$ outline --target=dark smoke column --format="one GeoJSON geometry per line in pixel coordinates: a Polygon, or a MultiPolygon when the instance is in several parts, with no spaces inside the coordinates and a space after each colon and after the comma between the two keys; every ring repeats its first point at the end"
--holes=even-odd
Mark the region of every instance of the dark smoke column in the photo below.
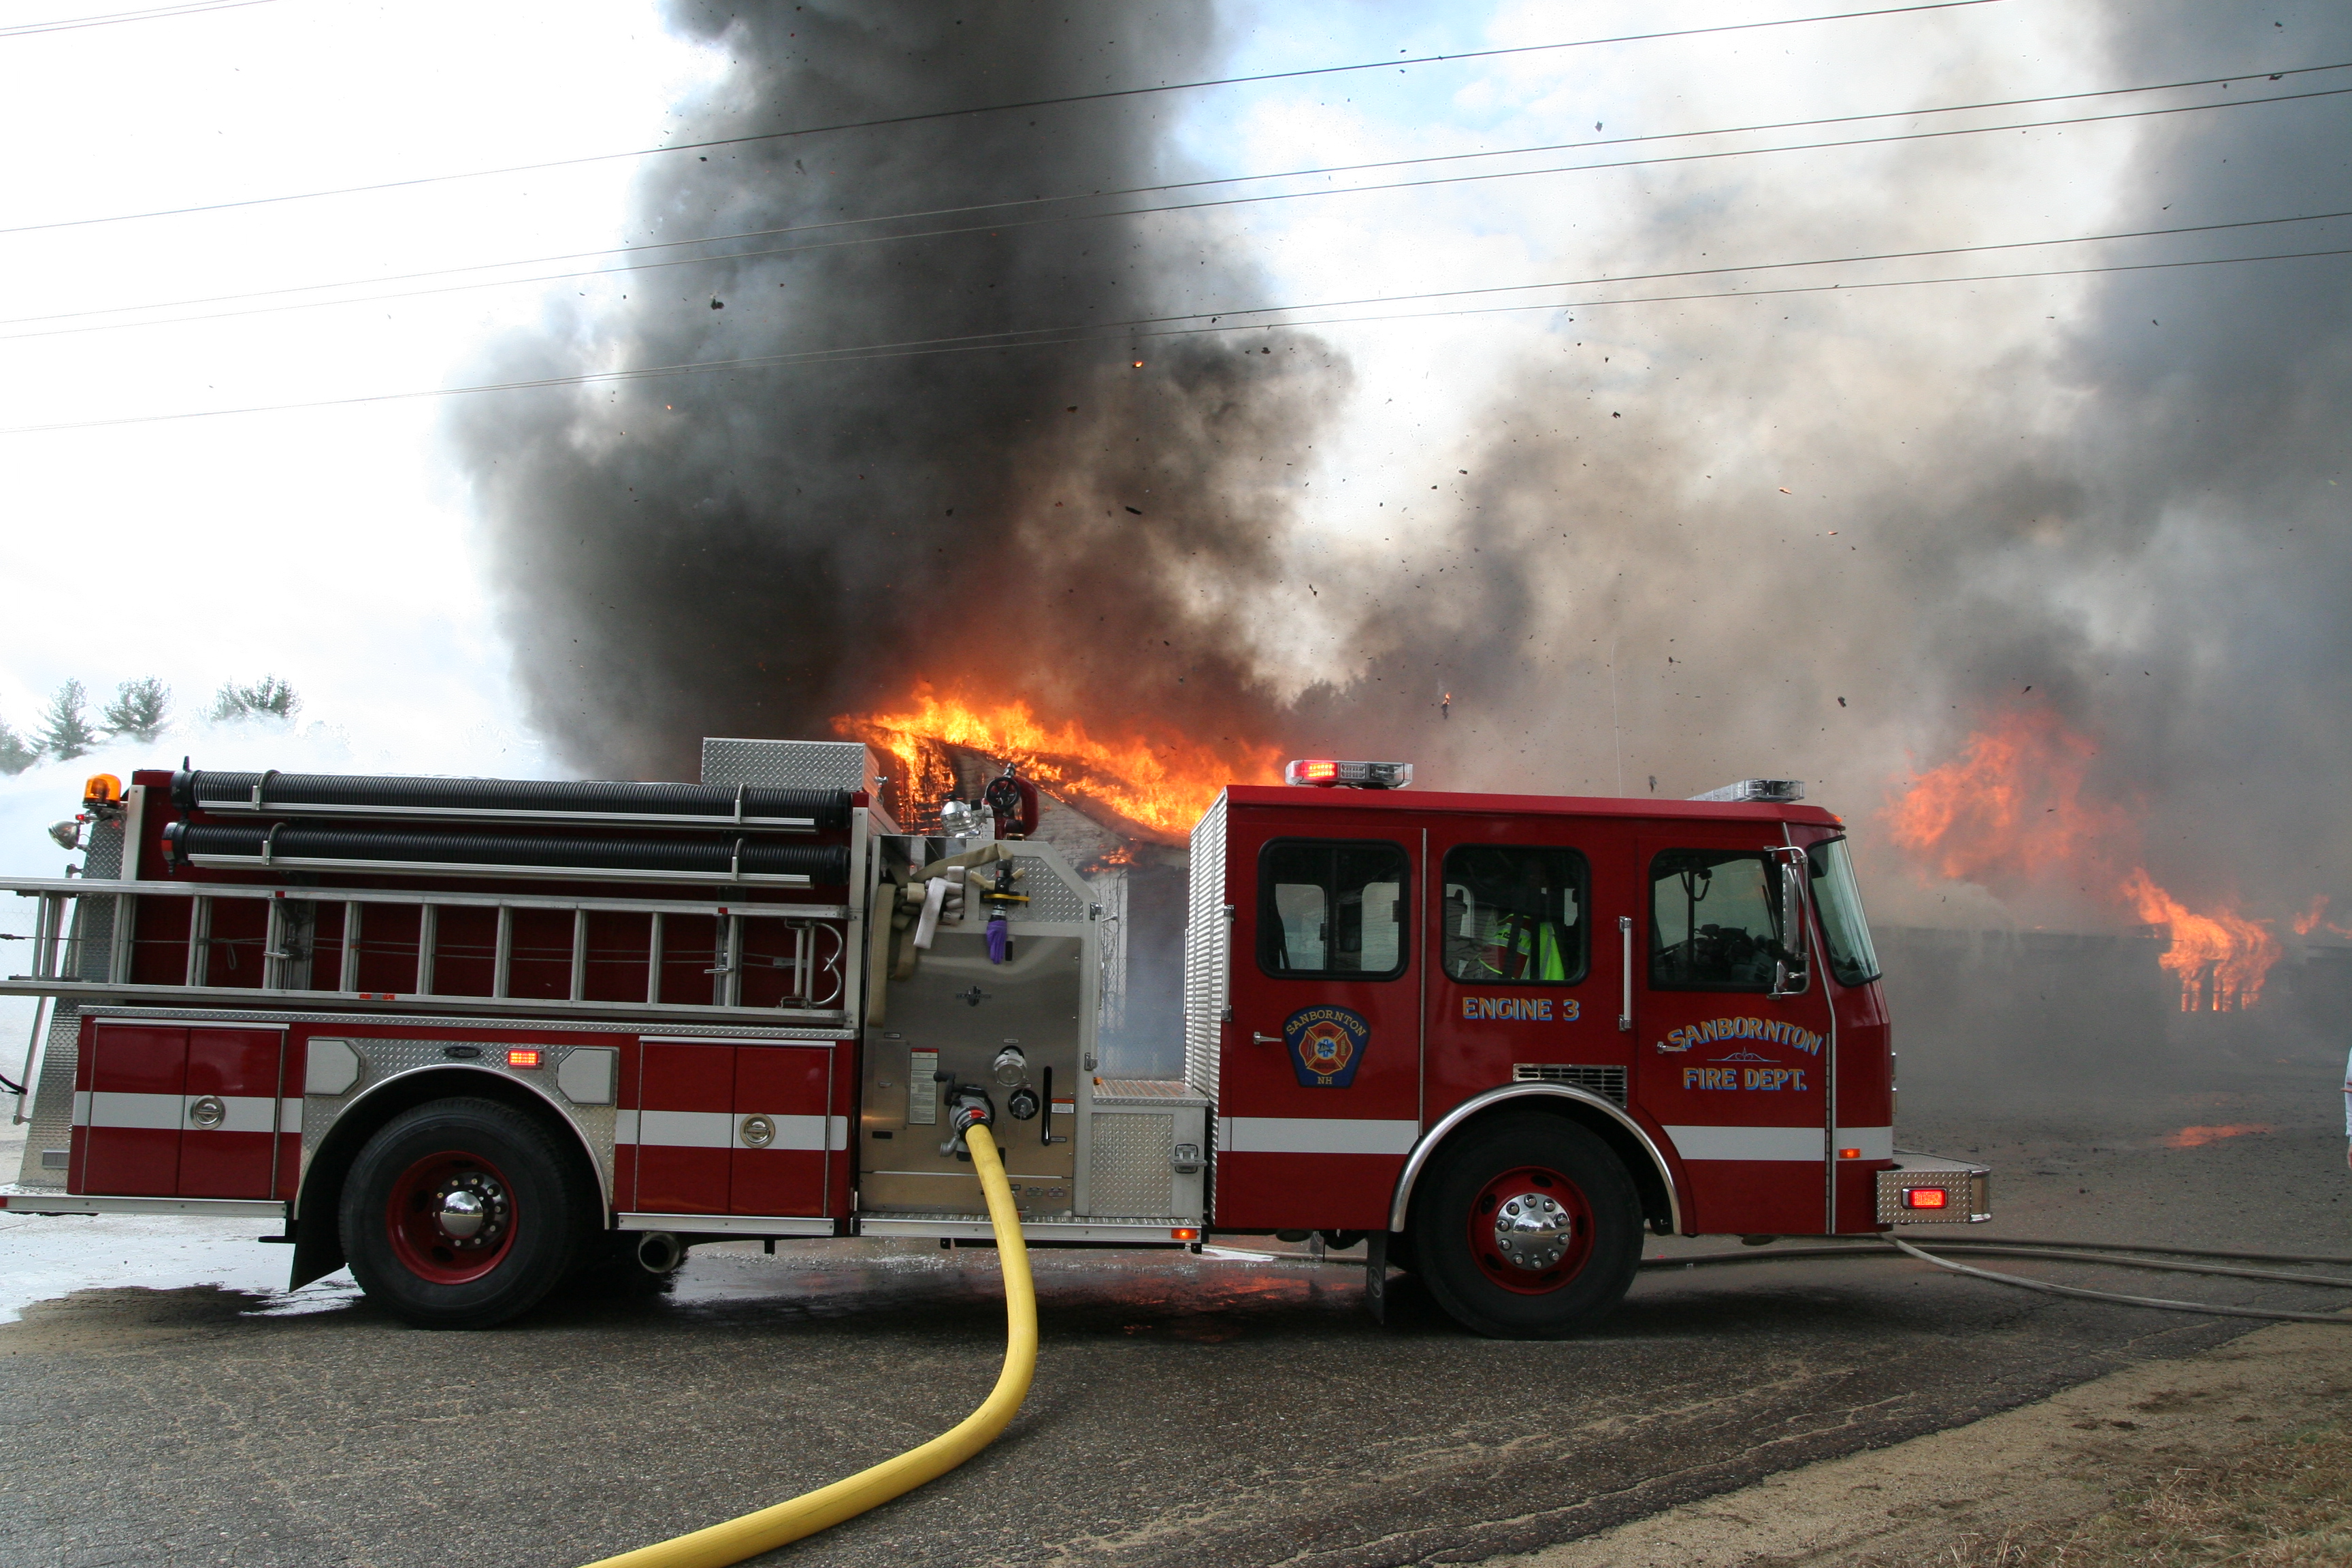
{"type": "MultiPolygon", "coordinates": [[[[1083,344],[877,357],[506,395],[456,413],[451,434],[490,531],[520,668],[540,721],[583,768],[620,776],[689,776],[702,734],[826,735],[831,717],[903,701],[917,680],[1102,729],[1265,736],[1270,709],[1247,666],[1233,601],[1262,581],[1284,507],[1269,479],[1346,380],[1322,345],[1290,335],[1141,340],[1120,333],[1083,344]]],[[[860,244],[626,275],[609,307],[553,300],[544,331],[496,344],[483,371],[508,377],[656,366],[1084,323],[1259,301],[1263,287],[1226,260],[1214,229],[1118,218],[860,244]]],[[[1145,85],[1214,73],[1208,8],[1136,5],[942,6],[922,0],[719,11],[679,4],[671,26],[723,45],[733,71],[677,130],[680,142],[1145,85]]],[[[1186,173],[1161,144],[1178,100],[1156,98],[950,118],[650,158],[637,191],[631,241],[669,240],[1150,184],[1186,173]]],[[[814,232],[735,245],[750,250],[970,224],[971,217],[814,232]]]]}

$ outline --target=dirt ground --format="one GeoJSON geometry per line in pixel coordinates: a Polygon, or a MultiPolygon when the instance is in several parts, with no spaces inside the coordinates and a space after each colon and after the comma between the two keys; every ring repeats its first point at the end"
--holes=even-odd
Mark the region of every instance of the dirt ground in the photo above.
{"type": "MultiPolygon", "coordinates": [[[[2069,1563],[2151,1560],[2094,1549],[2121,1547],[2137,1523],[2134,1505],[2191,1475],[2227,1475],[2272,1447],[2315,1436],[2338,1437],[2352,1409],[2352,1318],[2343,1326],[2281,1323],[2187,1359],[2137,1364],[2053,1397],[1958,1427],[1784,1473],[1747,1488],[1616,1527],[1538,1553],[1502,1560],[1525,1568],[1795,1568],[1820,1565],[2056,1562],[2063,1545],[2069,1563]]],[[[2338,1552],[2352,1524],[2352,1499],[2333,1499],[2338,1552]]],[[[2272,1561],[2317,1563],[2323,1558],[2300,1552],[2272,1561]]],[[[2157,1562],[2202,1561],[2167,1553],[2157,1562]]]]}

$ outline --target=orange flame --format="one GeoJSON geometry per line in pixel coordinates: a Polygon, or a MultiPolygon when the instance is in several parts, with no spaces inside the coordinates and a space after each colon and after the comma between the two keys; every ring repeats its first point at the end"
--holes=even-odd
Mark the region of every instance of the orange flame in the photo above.
{"type": "Polygon", "coordinates": [[[2222,1140],[2249,1135],[2272,1133],[2275,1128],[2271,1124],[2222,1124],[2186,1126],[2168,1134],[2161,1141],[2164,1147],[2178,1149],[2201,1147],[2222,1140]]]}
{"type": "Polygon", "coordinates": [[[1927,859],[1948,879],[1978,881],[2029,878],[2048,867],[2081,862],[2101,842],[2130,828],[2127,815],[2114,807],[2083,802],[2082,788],[2096,747],[2070,731],[2046,708],[2012,712],[1970,737],[1963,756],[1917,777],[1885,814],[1894,843],[1927,859]]]}
{"type": "Polygon", "coordinates": [[[2121,889],[2136,907],[2142,921],[2168,927],[2171,943],[2158,962],[2181,981],[2183,1011],[2247,1009],[2257,1004],[2268,972],[2282,955],[2281,944],[2270,931],[2227,910],[2203,915],[2191,910],[2152,880],[2144,868],[2136,868],[2121,889]]]}
{"type": "Polygon", "coordinates": [[[2297,936],[2308,936],[2315,930],[2323,930],[2338,936],[2352,937],[2352,929],[2323,919],[2332,900],[2326,894],[2315,897],[2305,911],[2293,919],[2292,928],[2297,936]]]}
{"type": "MultiPolygon", "coordinates": [[[[2084,784],[2097,748],[2087,738],[2069,731],[2048,708],[2011,711],[1969,738],[1962,756],[1920,775],[1885,809],[1890,838],[1944,877],[1989,886],[2025,882],[2046,869],[2065,868],[2106,887],[2145,923],[2166,926],[2171,940],[2158,962],[2180,982],[2182,1011],[2239,1011],[2257,1005],[2269,971],[2283,954],[2273,932],[2229,908],[2205,912],[2191,910],[2159,885],[2142,865],[2110,883],[2139,839],[2134,814],[2119,805],[2084,799],[2084,784]]],[[[2308,917],[2316,922],[2325,900],[2308,917]]]]}
{"type": "Polygon", "coordinates": [[[1278,751],[1239,742],[1205,743],[1171,736],[1151,737],[1139,729],[1116,738],[1097,738],[1074,721],[1048,726],[1024,701],[977,703],[919,682],[909,705],[901,711],[836,717],[835,731],[887,752],[900,762],[909,797],[934,805],[953,787],[954,775],[940,747],[952,744],[1017,764],[1022,774],[1052,793],[1100,805],[1141,826],[1170,835],[1186,834],[1228,783],[1278,783],[1278,751]]]}

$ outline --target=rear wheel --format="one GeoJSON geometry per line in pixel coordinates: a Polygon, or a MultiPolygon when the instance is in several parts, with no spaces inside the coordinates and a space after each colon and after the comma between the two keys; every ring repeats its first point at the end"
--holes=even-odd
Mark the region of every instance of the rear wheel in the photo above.
{"type": "Polygon", "coordinates": [[[585,1176],[547,1128],[510,1107],[479,1099],[450,1099],[417,1106],[394,1118],[363,1146],[344,1185],[339,1216],[343,1248],[356,1279],[370,1297],[415,1324],[439,1328],[485,1328],[529,1310],[570,1272],[583,1255],[596,1201],[585,1176]]]}
{"type": "Polygon", "coordinates": [[[1642,1229],[1637,1193],[1618,1157],[1591,1132],[1563,1118],[1538,1112],[1499,1117],[1464,1133],[1445,1151],[1415,1194],[1412,1239],[1417,1271],[1441,1306],[1462,1325],[1492,1338],[1559,1339],[1588,1329],[1618,1306],[1639,1262],[1642,1229]]]}

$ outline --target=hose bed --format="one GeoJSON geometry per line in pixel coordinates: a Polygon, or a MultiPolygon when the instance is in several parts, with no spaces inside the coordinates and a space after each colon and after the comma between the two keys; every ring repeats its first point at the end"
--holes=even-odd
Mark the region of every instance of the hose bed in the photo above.
{"type": "Polygon", "coordinates": [[[735,787],[677,783],[586,782],[183,770],[173,774],[171,798],[179,810],[279,816],[450,816],[533,821],[635,821],[765,831],[839,832],[847,828],[852,797],[847,790],[735,787]]]}
{"type": "Polygon", "coordinates": [[[485,876],[551,876],[702,881],[764,881],[839,886],[849,879],[846,847],[785,844],[748,837],[676,838],[646,837],[466,834],[367,826],[280,824],[168,824],[164,835],[169,856],[190,864],[227,868],[452,872],[485,876]]]}

